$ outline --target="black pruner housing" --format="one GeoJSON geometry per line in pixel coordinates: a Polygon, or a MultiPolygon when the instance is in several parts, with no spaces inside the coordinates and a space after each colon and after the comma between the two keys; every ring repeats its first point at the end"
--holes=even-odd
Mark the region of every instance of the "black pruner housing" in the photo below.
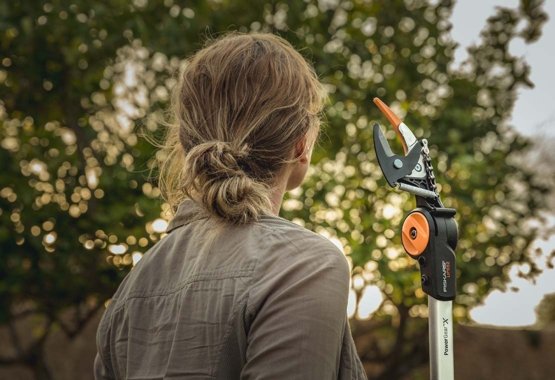
{"type": "Polygon", "coordinates": [[[437,208],[433,209],[421,208],[417,208],[410,213],[417,212],[423,214],[427,221],[429,226],[429,239],[426,247],[422,254],[416,256],[409,254],[412,258],[417,260],[419,263],[421,278],[421,285],[424,292],[430,296],[438,300],[445,301],[454,299],[456,295],[456,259],[454,251],[457,245],[458,239],[458,231],[457,224],[454,218],[456,211],[450,208],[437,208]]]}

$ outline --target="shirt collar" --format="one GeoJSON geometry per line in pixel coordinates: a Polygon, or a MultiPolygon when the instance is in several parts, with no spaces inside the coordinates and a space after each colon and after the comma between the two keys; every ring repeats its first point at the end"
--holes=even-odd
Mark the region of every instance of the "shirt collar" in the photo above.
{"type": "MultiPolygon", "coordinates": [[[[166,232],[169,233],[173,230],[197,220],[210,218],[210,214],[206,208],[196,201],[186,197],[178,206],[173,218],[169,223],[166,232]]],[[[292,222],[279,216],[263,214],[258,218],[262,221],[283,221],[289,224],[292,224],[292,222]]]]}
{"type": "Polygon", "coordinates": [[[180,203],[175,214],[173,218],[170,222],[166,231],[168,233],[175,229],[185,225],[195,220],[206,218],[207,216],[206,212],[202,206],[195,201],[191,199],[187,198],[180,203]]]}

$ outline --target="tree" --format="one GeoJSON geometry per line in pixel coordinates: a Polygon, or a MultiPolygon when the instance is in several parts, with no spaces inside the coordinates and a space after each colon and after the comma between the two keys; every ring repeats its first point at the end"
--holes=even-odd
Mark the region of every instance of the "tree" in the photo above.
{"type": "Polygon", "coordinates": [[[539,304],[536,308],[537,321],[536,324],[541,328],[548,326],[555,323],[555,293],[552,293],[545,295],[539,304]]]}
{"type": "Polygon", "coordinates": [[[11,332],[12,355],[0,358],[2,364],[22,363],[33,369],[37,378],[52,378],[43,354],[43,343],[52,329],[58,327],[74,337],[114,291],[136,258],[161,236],[167,206],[158,201],[156,182],[148,175],[155,148],[140,136],[144,132],[158,137],[163,132],[157,120],[167,102],[174,75],[182,59],[201,46],[201,35],[238,29],[272,31],[288,39],[315,63],[316,70],[330,91],[325,132],[313,157],[314,167],[302,191],[291,193],[284,205],[283,215],[339,241],[353,262],[354,278],[379,288],[385,299],[371,321],[352,321],[354,333],[371,337],[359,350],[370,371],[378,378],[398,379],[427,360],[425,305],[415,264],[403,254],[397,233],[403,214],[414,206],[408,195],[387,190],[374,157],[370,123],[383,120],[370,101],[378,95],[402,115],[419,137],[428,137],[445,205],[457,208],[461,236],[458,249],[459,291],[455,313],[460,321],[468,320],[468,308],[478,304],[491,289],[504,287],[511,263],[531,264],[530,277],[538,273],[528,248],[537,231],[526,226],[542,210],[546,189],[536,182],[532,172],[515,159],[530,143],[507,126],[518,88],[531,85],[527,63],[509,53],[508,45],[517,37],[533,43],[540,35],[546,16],[539,1],[522,1],[519,9],[499,8],[482,32],[482,42],[473,48],[464,68],[451,68],[455,43],[449,36],[449,16],[455,2],[341,0],[292,2],[201,1],[149,0],[89,2],[78,0],[67,3],[58,1],[0,2],[0,100],[0,158],[5,166],[0,178],[0,293],[0,324],[11,332]],[[42,326],[31,345],[23,347],[14,327],[20,319],[33,314],[42,326]]]}
{"type": "Polygon", "coordinates": [[[342,3],[328,13],[330,38],[322,38],[322,45],[311,49],[318,53],[319,71],[325,73],[324,81],[333,86],[332,105],[328,112],[329,133],[307,191],[297,197],[296,210],[288,214],[306,220],[309,228],[322,229],[339,239],[353,260],[356,276],[381,289],[385,300],[369,323],[352,323],[355,329],[372,337],[361,350],[364,359],[376,372],[376,378],[390,379],[399,378],[427,360],[424,294],[419,290],[420,280],[414,263],[402,251],[397,232],[403,217],[414,205],[407,194],[399,194],[387,189],[374,159],[369,121],[382,119],[370,101],[377,94],[393,105],[420,137],[428,137],[436,172],[446,206],[456,208],[460,234],[457,256],[459,293],[454,311],[458,321],[468,320],[468,310],[481,302],[489,291],[506,287],[508,268],[514,263],[527,263],[530,267],[529,276],[533,277],[540,271],[531,259],[530,244],[537,232],[527,226],[528,221],[539,216],[547,191],[516,158],[531,143],[515,133],[507,124],[519,86],[532,86],[528,77],[529,68],[521,58],[511,56],[508,46],[515,37],[531,42],[537,39],[546,17],[541,8],[541,2],[522,2],[519,9],[498,8],[483,30],[481,43],[470,49],[470,56],[461,69],[452,69],[454,42],[450,39],[448,18],[453,6],[452,1],[441,1],[436,5],[415,1],[407,2],[342,3]],[[520,21],[526,26],[521,29],[516,28],[520,21]]]}

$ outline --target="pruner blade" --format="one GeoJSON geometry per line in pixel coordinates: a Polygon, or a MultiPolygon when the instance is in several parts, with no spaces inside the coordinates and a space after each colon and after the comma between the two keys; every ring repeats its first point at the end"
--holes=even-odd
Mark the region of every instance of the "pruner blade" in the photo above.
{"type": "Polygon", "coordinates": [[[439,197],[432,184],[433,180],[433,174],[430,167],[431,178],[428,177],[423,159],[423,143],[416,139],[412,132],[393,112],[389,107],[378,98],[374,98],[374,102],[391,123],[396,133],[403,145],[404,155],[397,155],[393,153],[385,137],[377,123],[374,125],[373,136],[375,150],[379,165],[389,185],[398,189],[410,192],[417,196],[432,200],[436,204],[440,205],[439,197]]]}
{"type": "Polygon", "coordinates": [[[410,130],[390,108],[378,98],[374,98],[374,103],[386,117],[392,125],[403,146],[404,156],[394,154],[391,149],[387,141],[378,124],[374,124],[373,136],[375,149],[379,165],[389,185],[393,187],[397,185],[399,180],[407,176],[411,175],[419,162],[422,148],[421,144],[417,144],[418,140],[410,130]]]}
{"type": "Polygon", "coordinates": [[[372,100],[375,104],[386,117],[389,121],[393,127],[397,135],[403,146],[405,156],[418,141],[412,132],[390,108],[382,101],[377,97],[372,100]]]}
{"type": "Polygon", "coordinates": [[[384,135],[379,126],[376,122],[373,127],[373,138],[377,159],[385,178],[390,186],[395,187],[399,180],[411,174],[419,161],[422,147],[420,146],[413,146],[406,156],[397,155],[393,153],[384,135]]]}

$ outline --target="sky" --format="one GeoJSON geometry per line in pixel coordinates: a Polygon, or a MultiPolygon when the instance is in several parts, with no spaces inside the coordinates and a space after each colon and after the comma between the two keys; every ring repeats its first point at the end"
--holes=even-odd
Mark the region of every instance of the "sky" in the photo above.
{"type": "MultiPolygon", "coordinates": [[[[545,3],[544,7],[550,18],[543,27],[543,33],[540,39],[531,45],[525,45],[522,39],[515,40],[510,46],[512,53],[518,56],[524,56],[526,60],[531,66],[531,80],[536,86],[532,89],[521,89],[513,114],[512,124],[520,132],[528,136],[543,132],[555,137],[555,112],[553,91],[555,87],[555,75],[552,71],[555,64],[555,55],[552,50],[555,45],[555,1],[550,0],[545,3]]],[[[519,6],[517,0],[483,0],[479,1],[457,1],[455,5],[451,20],[453,24],[452,36],[460,45],[456,52],[455,60],[460,63],[468,54],[465,48],[479,41],[480,31],[484,26],[488,17],[493,14],[496,6],[506,6],[512,8],[519,6]]]]}
{"type": "MultiPolygon", "coordinates": [[[[513,54],[524,57],[531,67],[531,80],[536,86],[532,89],[520,89],[511,122],[515,129],[524,135],[538,138],[538,134],[555,137],[555,108],[553,90],[555,86],[555,75],[552,71],[555,66],[555,55],[553,51],[555,44],[555,1],[548,0],[544,6],[550,18],[543,27],[542,37],[532,45],[525,45],[522,40],[515,41],[510,47],[513,54]]],[[[494,291],[485,299],[485,304],[472,310],[470,315],[478,323],[501,326],[524,326],[533,324],[536,319],[534,309],[546,293],[555,292],[555,270],[548,270],[545,266],[545,258],[539,258],[538,265],[545,270],[537,279],[535,284],[517,277],[518,268],[514,267],[511,273],[512,281],[510,285],[519,288],[518,292],[506,292],[494,291]]],[[[518,0],[484,0],[480,1],[457,1],[451,20],[453,24],[452,36],[460,45],[456,52],[456,61],[460,63],[468,56],[465,48],[479,41],[480,33],[488,17],[494,13],[496,6],[518,7],[518,0]]],[[[548,253],[555,249],[555,235],[546,240],[540,239],[534,244],[548,253]]],[[[548,219],[551,226],[555,226],[555,213],[548,219]]]]}

